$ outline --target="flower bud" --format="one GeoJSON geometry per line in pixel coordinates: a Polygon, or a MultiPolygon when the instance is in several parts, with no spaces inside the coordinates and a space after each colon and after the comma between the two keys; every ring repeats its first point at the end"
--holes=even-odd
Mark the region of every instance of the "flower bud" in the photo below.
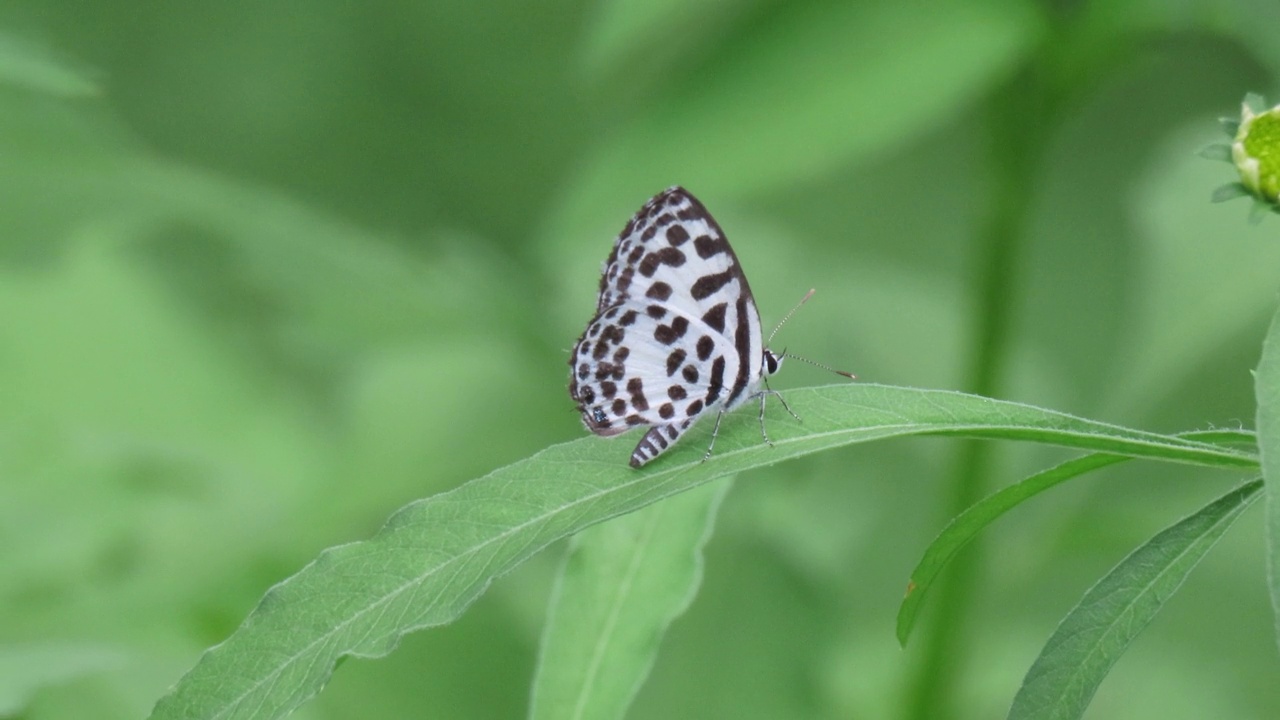
{"type": "Polygon", "coordinates": [[[1243,186],[1257,198],[1273,205],[1280,205],[1280,106],[1262,109],[1261,97],[1251,96],[1242,105],[1242,114],[1240,124],[1231,147],[1231,158],[1239,173],[1243,186]]]}

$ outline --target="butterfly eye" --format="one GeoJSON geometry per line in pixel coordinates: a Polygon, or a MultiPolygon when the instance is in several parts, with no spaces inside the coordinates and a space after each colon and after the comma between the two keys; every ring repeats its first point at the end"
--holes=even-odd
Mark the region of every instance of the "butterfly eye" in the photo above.
{"type": "Polygon", "coordinates": [[[766,348],[763,352],[763,367],[765,375],[773,375],[778,371],[782,363],[782,356],[776,355],[766,348]]]}

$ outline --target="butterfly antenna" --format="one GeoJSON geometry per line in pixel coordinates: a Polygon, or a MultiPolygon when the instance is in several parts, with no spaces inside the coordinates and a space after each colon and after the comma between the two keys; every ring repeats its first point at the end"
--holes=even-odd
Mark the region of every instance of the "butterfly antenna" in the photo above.
{"type": "Polygon", "coordinates": [[[824,364],[799,356],[793,354],[789,354],[784,351],[781,356],[787,358],[794,359],[851,379],[856,379],[856,376],[849,372],[838,370],[824,364]]]}
{"type": "MultiPolygon", "coordinates": [[[[851,379],[856,379],[856,376],[851,373],[845,371],[837,370],[831,367],[800,356],[789,354],[784,350],[779,355],[779,357],[791,358],[828,371],[851,379]]],[[[766,346],[769,343],[779,330],[792,316],[801,307],[815,294],[816,289],[810,289],[800,301],[777,324],[766,340],[766,346]]]]}
{"type": "Polygon", "coordinates": [[[781,328],[792,316],[803,305],[814,295],[817,289],[810,289],[806,294],[777,324],[766,340],[764,345],[768,345],[776,334],[781,328]]]}

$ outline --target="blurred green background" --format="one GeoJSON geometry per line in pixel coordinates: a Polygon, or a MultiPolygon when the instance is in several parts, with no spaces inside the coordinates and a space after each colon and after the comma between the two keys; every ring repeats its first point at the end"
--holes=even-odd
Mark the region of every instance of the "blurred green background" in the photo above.
{"type": "MultiPolygon", "coordinates": [[[[591,313],[600,265],[624,221],[651,195],[678,182],[702,198],[733,241],[769,326],[812,286],[820,291],[774,343],[875,382],[979,391],[1154,431],[1253,425],[1251,368],[1276,297],[1280,223],[1247,224],[1247,203],[1209,204],[1211,190],[1236,178],[1231,167],[1195,157],[1249,90],[1278,97],[1280,5],[1273,0],[877,2],[750,0],[191,3],[51,0],[0,5],[0,717],[136,719],[210,646],[230,634],[265,591],[330,545],[368,537],[395,508],[584,433],[567,396],[567,352],[591,313]]],[[[1089,585],[1140,542],[1224,491],[1237,477],[1142,463],[1080,479],[998,523],[953,583],[969,601],[931,618],[904,651],[894,641],[894,616],[911,566],[955,509],[963,443],[916,438],[853,448],[743,476],[723,507],[700,597],[671,631],[631,718],[1000,718],[1045,639],[1089,585]]],[[[1261,508],[1248,513],[1110,675],[1090,710],[1092,718],[1280,718],[1280,670],[1263,576],[1261,508]]],[[[347,661],[298,718],[405,717],[491,718],[523,716],[557,546],[496,585],[458,624],[411,636],[385,661],[347,661]]],[[[1000,445],[987,460],[979,490],[995,489],[1066,455],[1058,451],[1000,445]]],[[[795,363],[774,387],[822,384],[838,378],[795,363]]]]}

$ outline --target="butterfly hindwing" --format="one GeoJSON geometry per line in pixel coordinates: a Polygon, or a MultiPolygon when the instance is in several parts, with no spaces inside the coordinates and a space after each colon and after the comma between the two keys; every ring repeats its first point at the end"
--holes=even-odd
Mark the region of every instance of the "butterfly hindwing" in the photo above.
{"type": "Polygon", "coordinates": [[[573,352],[576,362],[571,392],[580,405],[589,428],[600,435],[612,435],[635,426],[680,423],[726,401],[740,374],[741,360],[734,345],[699,318],[692,318],[661,304],[641,305],[629,302],[605,310],[589,327],[573,352]]]}

